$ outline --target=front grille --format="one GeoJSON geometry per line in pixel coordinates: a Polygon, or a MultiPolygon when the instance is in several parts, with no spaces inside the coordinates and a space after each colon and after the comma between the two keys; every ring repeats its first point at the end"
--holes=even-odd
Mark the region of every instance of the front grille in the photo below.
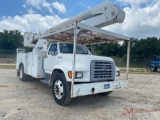
{"type": "Polygon", "coordinates": [[[114,62],[110,61],[97,60],[93,60],[92,62],[91,60],[91,82],[100,81],[113,81],[115,78],[115,66],[114,62]]]}

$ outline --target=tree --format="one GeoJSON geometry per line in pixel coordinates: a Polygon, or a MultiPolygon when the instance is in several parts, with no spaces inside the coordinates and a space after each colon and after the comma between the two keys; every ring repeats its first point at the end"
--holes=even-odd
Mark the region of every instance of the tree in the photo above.
{"type": "Polygon", "coordinates": [[[135,41],[134,45],[131,47],[131,56],[134,58],[142,59],[143,58],[148,59],[154,56],[155,55],[159,55],[160,53],[160,40],[158,38],[154,37],[148,37],[147,39],[143,39],[135,41]]]}
{"type": "MultiPolygon", "coordinates": [[[[131,38],[131,50],[130,54],[131,58],[136,59],[149,59],[153,57],[155,55],[160,55],[160,37],[159,39],[155,37],[149,37],[146,39],[141,39],[139,40],[135,38],[131,38]]],[[[126,56],[128,43],[127,42],[123,42],[123,44],[115,43],[107,43],[99,45],[96,45],[96,48],[99,48],[95,50],[100,50],[101,55],[106,56],[114,56],[121,57],[126,56]]]]}
{"type": "Polygon", "coordinates": [[[15,50],[16,48],[23,47],[23,36],[22,36],[20,31],[16,30],[12,31],[14,30],[9,31],[5,30],[2,32],[0,32],[0,49],[7,50],[15,50]]]}

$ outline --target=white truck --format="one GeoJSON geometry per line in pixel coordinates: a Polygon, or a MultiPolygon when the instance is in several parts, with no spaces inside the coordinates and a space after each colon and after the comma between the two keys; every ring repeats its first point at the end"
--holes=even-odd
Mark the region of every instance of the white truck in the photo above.
{"type": "Polygon", "coordinates": [[[130,42],[130,38],[122,35],[117,34],[101,29],[102,27],[116,23],[123,23],[125,16],[125,12],[117,7],[117,6],[110,2],[106,1],[99,5],[94,7],[87,11],[63,22],[56,26],[46,31],[47,32],[37,34],[33,33],[25,33],[24,38],[24,46],[33,48],[32,52],[25,53],[24,49],[17,49],[17,57],[16,64],[17,74],[20,78],[21,81],[26,81],[32,77],[37,79],[47,84],[52,87],[53,95],[56,102],[60,105],[66,105],[70,103],[71,99],[75,97],[93,94],[101,94],[106,95],[110,94],[114,90],[115,90],[127,87],[128,72],[129,62],[130,42]],[[121,41],[127,41],[128,43],[127,59],[126,80],[119,80],[120,74],[120,69],[116,67],[114,60],[112,58],[106,57],[97,56],[93,55],[85,45],[89,45],[105,43],[112,42],[118,42],[121,41]]]}

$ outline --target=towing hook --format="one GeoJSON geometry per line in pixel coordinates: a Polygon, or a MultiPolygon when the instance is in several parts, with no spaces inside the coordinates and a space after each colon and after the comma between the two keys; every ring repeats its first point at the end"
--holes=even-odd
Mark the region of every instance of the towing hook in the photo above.
{"type": "Polygon", "coordinates": [[[95,90],[95,88],[92,88],[91,91],[93,94],[95,90]]]}

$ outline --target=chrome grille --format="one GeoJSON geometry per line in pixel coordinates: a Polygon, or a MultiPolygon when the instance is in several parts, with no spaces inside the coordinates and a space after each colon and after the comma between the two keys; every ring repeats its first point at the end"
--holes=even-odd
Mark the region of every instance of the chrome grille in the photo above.
{"type": "Polygon", "coordinates": [[[110,61],[97,60],[93,60],[92,62],[91,60],[91,82],[98,81],[108,81],[112,80],[111,81],[115,79],[115,66],[114,62],[110,61]]]}

